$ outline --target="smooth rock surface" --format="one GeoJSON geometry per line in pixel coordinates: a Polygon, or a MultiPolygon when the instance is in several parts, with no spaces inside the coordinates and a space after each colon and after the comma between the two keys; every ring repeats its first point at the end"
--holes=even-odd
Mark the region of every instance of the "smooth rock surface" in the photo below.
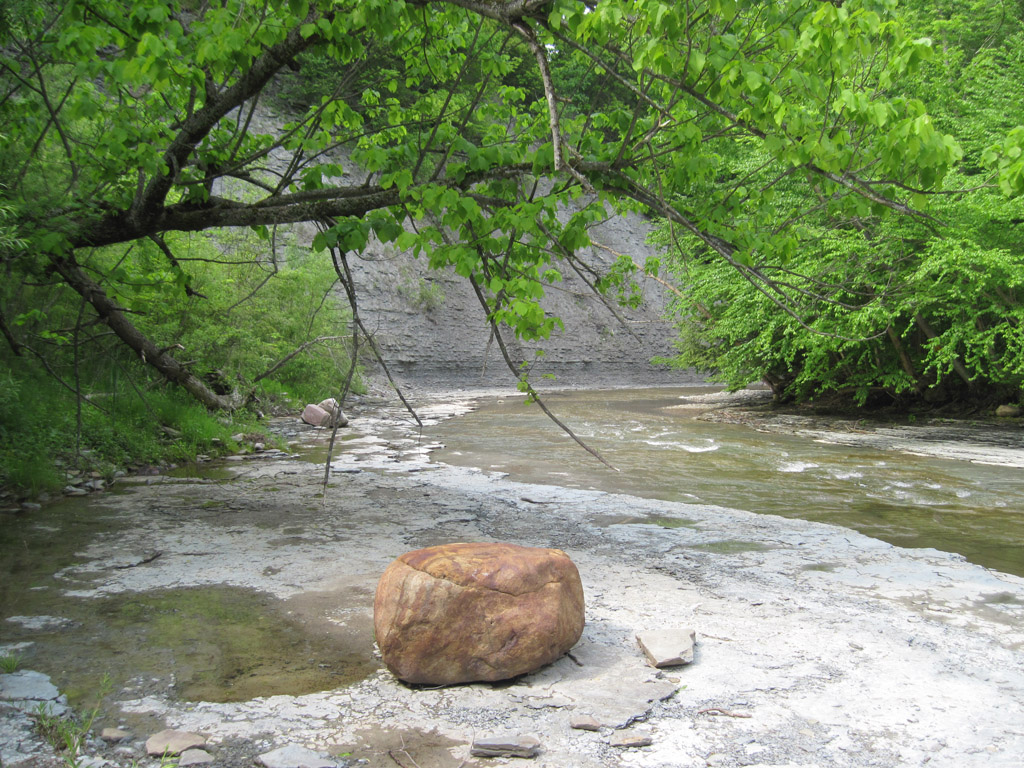
{"type": "Polygon", "coordinates": [[[339,762],[333,759],[325,757],[319,753],[308,748],[297,745],[288,745],[260,755],[257,760],[266,768],[338,768],[339,762]]]}
{"type": "Polygon", "coordinates": [[[995,414],[998,417],[1010,417],[1008,418],[1019,417],[1021,414],[1021,410],[1020,406],[1013,404],[1004,404],[997,407],[995,414]]]}
{"type": "Polygon", "coordinates": [[[509,679],[538,669],[562,656],[580,639],[584,624],[583,588],[575,564],[560,550],[491,543],[458,543],[425,548],[402,555],[389,566],[378,583],[374,605],[374,624],[377,642],[385,665],[400,679],[410,683],[441,685],[509,679]]]}
{"type": "Polygon", "coordinates": [[[695,630],[691,628],[681,628],[677,629],[644,632],[637,634],[636,638],[641,649],[651,665],[657,668],[677,666],[693,663],[694,658],[695,630]]]}
{"type": "Polygon", "coordinates": [[[149,737],[146,742],[146,750],[148,755],[178,755],[190,749],[206,745],[206,738],[198,734],[186,731],[171,729],[166,729],[149,737]]]}

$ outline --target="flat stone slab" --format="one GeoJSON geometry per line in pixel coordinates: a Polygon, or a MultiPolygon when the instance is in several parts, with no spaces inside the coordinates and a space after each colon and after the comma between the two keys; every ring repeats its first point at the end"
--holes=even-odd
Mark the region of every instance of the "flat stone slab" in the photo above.
{"type": "Polygon", "coordinates": [[[637,634],[636,638],[642,651],[651,665],[657,668],[677,666],[693,663],[694,657],[695,631],[691,627],[666,630],[645,632],[637,634]]]}
{"type": "Polygon", "coordinates": [[[59,716],[67,712],[66,699],[52,683],[47,675],[33,670],[22,670],[0,675],[0,699],[10,706],[23,712],[36,713],[42,708],[47,714],[59,716]]]}
{"type": "Polygon", "coordinates": [[[206,738],[198,734],[186,731],[167,729],[151,736],[146,742],[146,750],[148,755],[178,755],[190,749],[206,745],[206,738]]]}
{"type": "Polygon", "coordinates": [[[536,757],[540,749],[540,742],[536,737],[525,735],[508,737],[488,737],[477,739],[473,742],[471,749],[471,756],[482,757],[507,757],[530,758],[536,757]]]}
{"type": "Polygon", "coordinates": [[[594,716],[584,715],[571,718],[570,723],[570,728],[578,730],[590,731],[595,732],[600,730],[602,725],[594,716]]]}
{"type": "Polygon", "coordinates": [[[50,680],[49,676],[39,672],[30,670],[23,670],[11,673],[0,675],[0,700],[9,701],[27,700],[34,701],[53,701],[59,698],[60,693],[50,680]]]}
{"type": "Polygon", "coordinates": [[[267,768],[338,768],[339,763],[335,760],[326,757],[308,748],[297,745],[288,745],[263,754],[258,757],[258,762],[267,768]]]}
{"type": "Polygon", "coordinates": [[[610,746],[624,749],[631,748],[639,748],[653,745],[652,737],[646,735],[624,732],[613,734],[609,741],[610,746]]]}

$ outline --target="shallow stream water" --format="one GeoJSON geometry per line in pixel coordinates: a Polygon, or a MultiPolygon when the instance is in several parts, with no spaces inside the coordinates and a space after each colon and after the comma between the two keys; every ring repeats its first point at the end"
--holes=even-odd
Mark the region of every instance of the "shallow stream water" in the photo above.
{"type": "Polygon", "coordinates": [[[524,404],[522,396],[485,400],[475,412],[431,428],[430,437],[446,444],[432,456],[442,462],[508,473],[513,480],[605,491],[680,502],[713,504],[756,512],[842,525],[903,547],[928,547],[961,554],[974,563],[1024,577],[1024,470],[818,442],[805,437],[757,432],[748,427],[697,420],[700,410],[679,408],[681,395],[698,394],[701,390],[689,388],[566,392],[546,395],[545,403],[582,438],[620,471],[608,470],[555,427],[537,407],[524,404]]]}

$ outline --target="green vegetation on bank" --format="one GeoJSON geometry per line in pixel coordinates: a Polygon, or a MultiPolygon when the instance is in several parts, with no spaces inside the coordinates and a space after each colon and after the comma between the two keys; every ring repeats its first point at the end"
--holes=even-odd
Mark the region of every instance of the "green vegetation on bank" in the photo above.
{"type": "Polygon", "coordinates": [[[139,464],[155,464],[193,460],[197,454],[215,454],[239,447],[230,436],[263,432],[257,413],[314,402],[338,392],[349,366],[348,311],[334,294],[335,276],[329,265],[298,248],[289,233],[279,233],[285,244],[272,248],[254,233],[239,231],[216,237],[181,235],[171,242],[179,256],[173,265],[153,242],[139,243],[128,260],[123,249],[98,249],[85,265],[109,277],[108,289],[132,315],[138,328],[161,345],[172,346],[216,390],[239,401],[241,408],[216,414],[151,371],[101,324],[84,311],[82,298],[62,285],[26,279],[0,288],[22,346],[17,358],[9,348],[0,349],[0,482],[22,496],[61,490],[71,477],[88,477],[92,471],[109,480],[115,471],[139,464]]]}
{"type": "MultiPolygon", "coordinates": [[[[663,225],[658,238],[671,255],[665,260],[682,289],[674,308],[680,333],[675,365],[703,370],[734,388],[764,379],[783,399],[843,398],[847,403],[885,405],[916,402],[995,405],[1024,399],[1024,198],[1007,196],[1009,183],[999,184],[991,168],[999,146],[1024,114],[1024,6],[995,0],[972,3],[908,3],[899,10],[909,28],[932,39],[933,44],[914,75],[891,84],[887,90],[897,97],[929,104],[933,121],[914,123],[907,134],[906,152],[921,150],[920,134],[932,126],[955,139],[962,155],[945,179],[946,194],[912,196],[929,218],[881,217],[868,208],[856,217],[840,217],[824,197],[815,200],[791,181],[764,173],[765,153],[721,143],[719,176],[742,177],[753,195],[768,190],[786,200],[802,234],[802,245],[788,253],[767,253],[749,269],[737,269],[715,257],[694,237],[663,225]]],[[[859,110],[838,84],[833,110],[859,110]]],[[[880,114],[881,128],[890,128],[889,118],[880,114]]]]}

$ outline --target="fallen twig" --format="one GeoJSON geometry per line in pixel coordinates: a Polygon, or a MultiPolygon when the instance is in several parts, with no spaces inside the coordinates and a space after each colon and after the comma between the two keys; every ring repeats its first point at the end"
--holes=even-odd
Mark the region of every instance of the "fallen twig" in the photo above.
{"type": "Polygon", "coordinates": [[[162,552],[158,551],[153,554],[137,562],[129,564],[119,565],[115,565],[113,569],[129,569],[153,562],[163,554],[162,552]]]}

